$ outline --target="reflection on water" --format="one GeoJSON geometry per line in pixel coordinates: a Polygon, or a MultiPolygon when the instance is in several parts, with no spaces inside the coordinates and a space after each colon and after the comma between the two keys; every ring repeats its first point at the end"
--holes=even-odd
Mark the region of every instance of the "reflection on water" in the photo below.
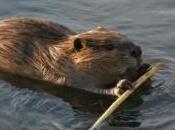
{"type": "MultiPolygon", "coordinates": [[[[70,87],[61,87],[44,82],[29,79],[14,75],[10,75],[2,72],[1,71],[0,78],[7,81],[11,83],[11,85],[1,80],[1,89],[4,89],[3,93],[0,93],[0,95],[5,98],[0,99],[0,103],[6,101],[10,107],[11,108],[15,109],[15,113],[22,112],[24,113],[32,111],[32,115],[35,120],[32,122],[36,122],[35,115],[38,115],[39,120],[43,114],[47,113],[52,114],[59,116],[62,120],[59,118],[58,122],[62,124],[58,128],[63,128],[65,122],[61,121],[68,117],[73,122],[77,123],[77,119],[69,113],[74,113],[78,119],[82,121],[81,117],[87,119],[80,123],[83,123],[83,127],[87,129],[93,122],[88,120],[91,118],[94,122],[97,116],[107,109],[107,108],[115,99],[115,97],[94,94],[86,92],[82,90],[69,88],[70,87]],[[83,122],[87,121],[87,125],[83,122]],[[13,83],[16,87],[12,86],[13,83]],[[57,96],[60,99],[56,99],[57,96]]],[[[137,118],[141,115],[139,110],[137,109],[143,102],[141,95],[147,94],[145,93],[140,93],[140,90],[121,106],[121,111],[116,111],[113,115],[109,120],[108,124],[112,126],[123,127],[136,127],[140,126],[141,122],[137,118]]],[[[145,91],[148,95],[150,89],[148,89],[145,91]]],[[[24,114],[25,117],[19,117],[24,118],[29,115],[24,114]]],[[[31,127],[27,125],[27,129],[31,127]]],[[[41,127],[45,129],[45,126],[41,127]]],[[[36,127],[32,127],[32,129],[36,127]]]]}
{"type": "MultiPolygon", "coordinates": [[[[175,33],[174,29],[175,25],[175,12],[174,8],[175,4],[174,0],[145,0],[90,0],[86,1],[78,0],[71,1],[71,0],[63,1],[65,0],[40,0],[36,1],[32,0],[28,1],[24,0],[18,0],[14,1],[10,0],[0,0],[0,17],[2,18],[12,16],[25,16],[40,17],[56,21],[67,26],[77,32],[82,32],[98,25],[104,26],[115,31],[118,30],[125,34],[133,41],[141,46],[144,52],[144,60],[149,63],[153,64],[161,61],[167,63],[167,68],[163,70],[152,79],[153,81],[152,88],[148,90],[141,90],[121,106],[120,110],[115,112],[110,118],[110,119],[102,124],[101,129],[108,130],[120,129],[121,130],[148,130],[146,129],[154,130],[156,129],[163,130],[167,129],[172,130],[175,126],[175,108],[175,95],[175,79],[174,81],[175,73],[175,56],[174,49],[175,33]]],[[[34,130],[32,129],[42,130],[46,129],[53,130],[63,129],[68,130],[83,130],[88,128],[113,100],[108,97],[103,97],[77,90],[58,89],[56,92],[51,85],[48,89],[49,84],[41,84],[28,80],[23,83],[21,82],[25,79],[18,78],[18,80],[14,80],[9,83],[2,81],[0,83],[0,130],[24,130],[34,130]],[[39,90],[39,92],[27,89],[24,87],[28,87],[39,90]],[[42,89],[46,89],[48,93],[44,93],[42,89]],[[21,85],[16,85],[19,81],[21,85]]],[[[7,75],[8,80],[12,79],[7,75]]]]}

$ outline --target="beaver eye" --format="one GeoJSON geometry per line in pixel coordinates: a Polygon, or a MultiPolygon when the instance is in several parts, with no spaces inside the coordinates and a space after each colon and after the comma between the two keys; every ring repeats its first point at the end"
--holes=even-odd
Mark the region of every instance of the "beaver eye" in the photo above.
{"type": "Polygon", "coordinates": [[[111,44],[107,45],[104,47],[108,50],[113,50],[114,46],[111,44]]]}
{"type": "Polygon", "coordinates": [[[78,38],[74,40],[74,48],[78,51],[82,48],[83,48],[82,42],[81,39],[78,38]]]}

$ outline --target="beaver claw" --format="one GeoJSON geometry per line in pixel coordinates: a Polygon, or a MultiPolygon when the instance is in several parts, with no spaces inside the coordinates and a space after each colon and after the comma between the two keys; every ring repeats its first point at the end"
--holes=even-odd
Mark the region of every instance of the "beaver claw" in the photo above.
{"type": "Polygon", "coordinates": [[[132,83],[131,81],[124,79],[123,79],[119,81],[116,86],[114,91],[115,95],[120,96],[126,91],[126,90],[131,89],[133,88],[132,83]]]}

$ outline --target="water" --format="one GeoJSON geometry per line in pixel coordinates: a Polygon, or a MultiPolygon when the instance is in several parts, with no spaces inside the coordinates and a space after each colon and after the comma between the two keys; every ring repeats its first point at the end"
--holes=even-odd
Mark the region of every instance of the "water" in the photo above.
{"type": "MultiPolygon", "coordinates": [[[[113,30],[118,30],[125,34],[133,41],[141,46],[144,52],[144,60],[149,63],[153,64],[161,61],[167,63],[167,68],[163,70],[153,78],[153,84],[151,89],[144,94],[139,94],[139,97],[132,98],[130,102],[126,104],[107,121],[103,123],[100,129],[103,130],[112,130],[116,129],[125,130],[174,130],[175,128],[175,80],[175,51],[174,53],[175,45],[175,1],[173,0],[102,0],[54,0],[14,0],[0,0],[0,18],[3,18],[11,16],[25,16],[40,17],[59,22],[78,32],[82,32],[90,29],[98,25],[104,26],[113,30]]],[[[0,80],[0,129],[3,130],[81,130],[87,129],[95,120],[101,111],[90,110],[92,111],[81,110],[73,106],[70,101],[61,97],[39,92],[32,91],[27,89],[21,89],[15,87],[11,84],[0,80]]]]}

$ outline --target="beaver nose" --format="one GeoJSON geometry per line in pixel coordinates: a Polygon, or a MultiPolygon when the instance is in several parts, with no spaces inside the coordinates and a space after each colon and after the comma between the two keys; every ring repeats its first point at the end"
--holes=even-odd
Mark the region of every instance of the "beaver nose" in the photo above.
{"type": "Polygon", "coordinates": [[[138,46],[136,46],[130,53],[130,55],[136,58],[141,56],[142,52],[140,47],[138,46]]]}

